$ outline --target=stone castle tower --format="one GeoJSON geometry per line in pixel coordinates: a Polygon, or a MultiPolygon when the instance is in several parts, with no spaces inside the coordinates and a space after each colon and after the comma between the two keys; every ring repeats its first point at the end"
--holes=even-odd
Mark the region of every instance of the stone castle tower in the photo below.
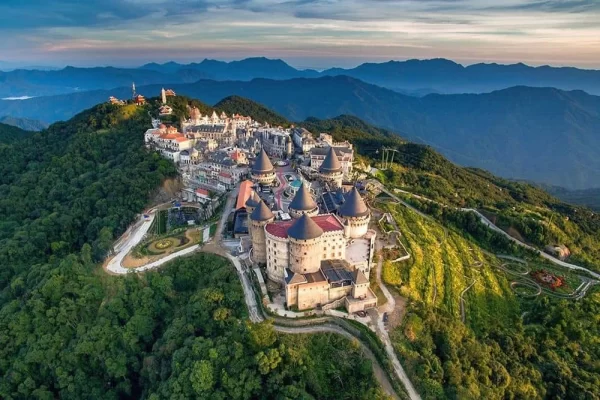
{"type": "Polygon", "coordinates": [[[340,188],[342,185],[343,175],[343,171],[342,166],[333,147],[330,147],[328,154],[319,168],[319,175],[322,181],[327,183],[334,188],[340,188]]]}
{"type": "Polygon", "coordinates": [[[265,225],[274,221],[274,215],[265,203],[261,200],[259,200],[257,205],[250,216],[250,223],[249,228],[252,244],[253,251],[252,256],[253,261],[261,264],[265,264],[267,260],[266,253],[265,225]]]}
{"type": "Polygon", "coordinates": [[[290,256],[290,268],[293,272],[302,274],[318,272],[321,265],[323,246],[321,238],[324,232],[308,215],[304,214],[288,229],[290,256]]]}
{"type": "Polygon", "coordinates": [[[347,232],[347,236],[351,238],[359,238],[363,236],[367,233],[370,220],[370,212],[355,186],[353,188],[349,193],[345,195],[345,200],[338,210],[338,214],[341,218],[347,232]]]}
{"type": "Polygon", "coordinates": [[[259,204],[260,199],[256,192],[252,190],[250,195],[245,204],[245,206],[247,214],[247,225],[249,229],[248,230],[250,238],[252,238],[252,232],[250,228],[251,224],[251,220],[250,217],[254,210],[259,204]]]}
{"type": "Polygon", "coordinates": [[[251,169],[251,176],[253,180],[257,182],[265,185],[269,185],[273,184],[276,178],[275,170],[268,156],[263,148],[262,148],[253,165],[251,169]]]}
{"type": "Polygon", "coordinates": [[[307,183],[303,183],[295,195],[293,199],[288,208],[288,212],[292,218],[299,218],[305,214],[312,217],[318,215],[319,211],[318,207],[316,203],[312,197],[306,184],[307,183]]]}

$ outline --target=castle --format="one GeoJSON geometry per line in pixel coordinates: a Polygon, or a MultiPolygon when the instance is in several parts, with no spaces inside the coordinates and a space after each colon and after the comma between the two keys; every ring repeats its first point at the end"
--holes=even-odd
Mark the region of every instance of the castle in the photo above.
{"type": "MultiPolygon", "coordinates": [[[[245,204],[248,215],[248,228],[252,246],[252,262],[266,265],[267,278],[284,285],[287,307],[302,310],[318,307],[327,308],[345,306],[349,313],[377,306],[377,298],[369,287],[369,277],[372,268],[376,233],[369,229],[371,213],[355,186],[344,195],[344,202],[335,214],[319,214],[319,208],[306,185],[302,184],[289,206],[288,212],[292,219],[278,221],[263,200],[253,191],[245,204]]],[[[320,169],[321,179],[337,187],[341,186],[341,167],[334,152],[329,153],[320,169]]],[[[261,151],[252,169],[252,178],[261,183],[274,179],[274,168],[265,153],[261,151]]]]}

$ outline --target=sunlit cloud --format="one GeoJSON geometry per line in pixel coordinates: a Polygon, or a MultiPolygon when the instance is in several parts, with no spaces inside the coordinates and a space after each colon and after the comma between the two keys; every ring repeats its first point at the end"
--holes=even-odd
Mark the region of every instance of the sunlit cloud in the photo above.
{"type": "Polygon", "coordinates": [[[6,40],[0,43],[0,61],[25,64],[73,65],[136,65],[149,61],[199,61],[204,58],[234,59],[262,55],[286,59],[296,65],[322,67],[334,65],[353,65],[361,62],[395,59],[447,57],[465,63],[482,62],[517,62],[600,67],[600,1],[594,0],[250,0],[205,1],[201,0],[53,0],[3,0],[0,4],[0,32],[6,40]]]}

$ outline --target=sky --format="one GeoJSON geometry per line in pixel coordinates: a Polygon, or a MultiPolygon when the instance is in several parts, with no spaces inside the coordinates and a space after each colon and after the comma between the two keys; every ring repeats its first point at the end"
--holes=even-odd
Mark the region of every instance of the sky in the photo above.
{"type": "Polygon", "coordinates": [[[600,0],[226,0],[216,1],[194,0],[0,0],[0,68],[31,66],[94,66],[98,65],[137,66],[152,61],[198,62],[205,58],[231,60],[257,56],[283,59],[295,67],[321,69],[334,66],[351,67],[363,62],[412,59],[447,58],[463,64],[486,62],[564,65],[600,69],[600,0]]]}

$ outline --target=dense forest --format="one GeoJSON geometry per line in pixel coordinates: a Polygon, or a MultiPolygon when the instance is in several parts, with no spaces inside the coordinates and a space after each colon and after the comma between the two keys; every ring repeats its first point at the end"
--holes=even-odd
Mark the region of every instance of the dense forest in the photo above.
{"type": "Polygon", "coordinates": [[[0,145],[22,140],[33,135],[35,132],[24,130],[15,126],[3,123],[0,122],[0,145]]]}
{"type": "Polygon", "coordinates": [[[143,149],[143,131],[149,126],[148,107],[101,105],[19,143],[29,151],[15,151],[10,144],[0,148],[0,363],[0,399],[41,399],[206,398],[225,399],[272,398],[373,399],[382,398],[369,361],[363,357],[359,347],[335,335],[281,336],[268,324],[248,325],[239,278],[226,260],[205,253],[174,262],[157,272],[121,277],[106,276],[97,263],[110,251],[113,241],[144,208],[162,180],[176,173],[173,164],[143,149]]]}
{"type": "Polygon", "coordinates": [[[237,96],[229,96],[215,104],[215,108],[221,110],[230,115],[235,113],[245,116],[251,116],[256,121],[263,123],[267,123],[273,126],[282,126],[287,127],[291,125],[284,117],[257,103],[247,99],[237,96]]]}
{"type": "Polygon", "coordinates": [[[600,295],[597,293],[580,301],[558,301],[543,297],[530,306],[523,323],[499,328],[495,326],[482,334],[477,335],[460,321],[441,311],[414,304],[405,318],[402,327],[393,333],[393,340],[423,396],[429,399],[588,399],[599,399],[600,371],[598,364],[600,349],[598,342],[600,335],[600,325],[597,317],[600,312],[600,295]]]}

